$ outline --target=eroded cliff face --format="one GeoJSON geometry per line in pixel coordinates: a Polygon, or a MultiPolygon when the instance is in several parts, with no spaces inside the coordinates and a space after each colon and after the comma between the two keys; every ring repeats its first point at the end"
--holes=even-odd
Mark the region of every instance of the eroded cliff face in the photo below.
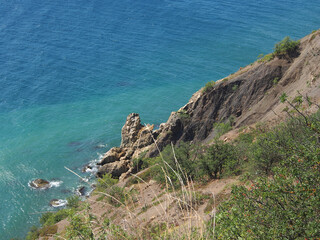
{"type": "Polygon", "coordinates": [[[320,95],[320,36],[319,31],[302,39],[299,49],[294,57],[290,56],[280,58],[276,57],[268,62],[256,62],[217,82],[210,90],[205,92],[201,89],[192,96],[188,103],[176,112],[172,112],[167,122],[160,125],[160,129],[154,130],[152,125],[142,126],[139,115],[135,113],[129,115],[122,131],[122,140],[120,148],[113,148],[108,151],[100,164],[100,168],[97,175],[101,176],[108,172],[123,179],[130,174],[132,170],[131,160],[144,153],[146,157],[154,157],[169,143],[177,144],[181,141],[206,142],[215,136],[214,123],[226,122],[232,115],[234,119],[234,128],[245,126],[261,121],[271,121],[281,116],[284,105],[279,102],[280,95],[284,92],[291,98],[295,97],[298,91],[304,96],[308,95],[315,102],[319,103],[320,95]]]}

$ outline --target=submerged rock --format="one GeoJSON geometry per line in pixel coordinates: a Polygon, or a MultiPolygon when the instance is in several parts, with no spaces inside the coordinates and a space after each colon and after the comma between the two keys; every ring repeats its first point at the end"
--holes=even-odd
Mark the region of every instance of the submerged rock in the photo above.
{"type": "Polygon", "coordinates": [[[36,179],[30,182],[30,186],[37,189],[46,189],[50,187],[50,185],[49,181],[42,179],[36,179]]]}

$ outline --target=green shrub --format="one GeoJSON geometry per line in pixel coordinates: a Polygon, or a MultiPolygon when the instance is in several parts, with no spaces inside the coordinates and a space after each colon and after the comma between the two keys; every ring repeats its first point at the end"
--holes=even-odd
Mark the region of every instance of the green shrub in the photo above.
{"type": "Polygon", "coordinates": [[[228,143],[224,143],[223,141],[216,140],[215,143],[210,146],[205,148],[204,154],[200,158],[200,176],[207,176],[212,179],[215,179],[222,175],[222,172],[231,173],[235,170],[238,165],[238,160],[234,146],[228,143]]]}
{"type": "Polygon", "coordinates": [[[73,210],[69,209],[62,209],[56,212],[49,212],[42,214],[41,218],[40,219],[40,223],[43,225],[41,226],[46,226],[53,225],[62,220],[66,218],[71,214],[72,214],[73,210]]]}
{"type": "Polygon", "coordinates": [[[26,237],[26,240],[33,240],[38,239],[40,234],[39,230],[36,226],[32,226],[26,237]]]}
{"type": "Polygon", "coordinates": [[[102,192],[103,192],[108,189],[112,186],[118,183],[118,179],[114,179],[111,174],[105,174],[102,178],[98,178],[97,183],[96,190],[102,192]]]}
{"type": "Polygon", "coordinates": [[[70,222],[66,229],[66,235],[67,239],[94,239],[93,227],[92,222],[94,219],[94,217],[90,215],[88,217],[80,215],[81,214],[76,214],[71,216],[69,220],[70,222]]]}
{"type": "Polygon", "coordinates": [[[179,147],[174,147],[174,152],[171,146],[167,146],[161,153],[162,158],[160,157],[156,158],[152,165],[154,166],[150,168],[150,175],[158,182],[163,185],[168,184],[175,188],[181,187],[181,183],[186,184],[189,179],[204,181],[217,178],[223,174],[227,175],[234,174],[238,174],[239,160],[236,153],[236,148],[231,144],[217,140],[210,146],[203,146],[191,145],[187,143],[181,143],[179,147]],[[164,161],[161,161],[163,157],[164,161]]]}
{"type": "Polygon", "coordinates": [[[71,215],[69,219],[70,224],[66,228],[66,234],[65,232],[66,239],[84,239],[88,240],[101,239],[109,239],[116,240],[129,239],[128,234],[119,226],[112,224],[108,218],[101,219],[92,214],[89,213],[90,206],[87,206],[86,211],[71,215]]]}
{"type": "Polygon", "coordinates": [[[126,191],[124,187],[120,187],[115,184],[117,184],[119,180],[117,179],[112,178],[111,174],[105,174],[102,178],[98,179],[97,187],[96,188],[95,192],[97,192],[101,195],[98,200],[101,200],[106,199],[107,202],[112,205],[116,207],[118,207],[125,203],[129,198],[132,202],[133,200],[134,195],[133,190],[130,192],[126,191]]]}
{"type": "MultiPolygon", "coordinates": [[[[320,225],[320,193],[319,189],[320,183],[320,111],[310,116],[300,112],[299,117],[292,115],[287,122],[259,136],[253,147],[257,151],[251,160],[255,164],[262,161],[261,165],[264,169],[268,168],[273,174],[272,176],[268,175],[257,178],[250,187],[246,186],[237,186],[233,188],[231,198],[220,206],[216,220],[217,224],[215,237],[219,239],[233,239],[235,235],[239,239],[314,239],[319,238],[320,234],[319,223],[320,225]]],[[[302,102],[297,98],[298,102],[302,102]]]]}
{"type": "Polygon", "coordinates": [[[275,55],[272,53],[268,54],[263,56],[263,54],[258,56],[258,62],[268,62],[272,60],[273,58],[274,60],[275,55]]]}
{"type": "MultiPolygon", "coordinates": [[[[141,182],[143,181],[147,181],[153,178],[154,176],[153,172],[151,168],[150,168],[136,174],[137,176],[138,177],[134,176],[133,176],[129,179],[125,185],[127,187],[133,185],[131,184],[136,184],[141,182]]],[[[149,161],[148,162],[149,164],[149,161]]]]}
{"type": "Polygon", "coordinates": [[[286,55],[288,54],[289,56],[294,53],[298,49],[300,42],[301,41],[294,41],[290,39],[290,37],[286,36],[283,40],[276,44],[275,45],[274,50],[274,54],[277,56],[281,56],[286,55]]]}
{"type": "Polygon", "coordinates": [[[250,133],[240,133],[237,139],[236,140],[237,143],[243,142],[241,143],[251,144],[253,142],[254,138],[255,137],[253,132],[248,132],[250,133]]]}
{"type": "Polygon", "coordinates": [[[234,92],[238,89],[238,85],[234,85],[232,88],[232,92],[233,90],[234,92]]]}
{"type": "Polygon", "coordinates": [[[78,208],[80,205],[80,197],[78,195],[74,195],[67,198],[67,207],[70,208],[78,208]]]}
{"type": "Polygon", "coordinates": [[[161,153],[161,157],[158,157],[152,161],[156,161],[152,165],[157,164],[152,169],[152,174],[157,182],[163,185],[170,181],[174,188],[179,188],[181,179],[185,184],[188,177],[193,178],[196,176],[198,167],[197,168],[196,160],[194,157],[195,152],[198,148],[187,143],[182,142],[179,147],[175,146],[173,151],[170,145],[166,146],[161,153]]]}
{"type": "Polygon", "coordinates": [[[215,129],[216,133],[216,138],[218,138],[231,130],[232,130],[232,125],[234,124],[235,118],[236,117],[232,116],[224,123],[225,122],[218,123],[214,123],[213,128],[215,129]]]}
{"type": "Polygon", "coordinates": [[[273,80],[273,85],[276,85],[279,81],[279,77],[275,77],[273,80]]]}
{"type": "Polygon", "coordinates": [[[237,236],[242,239],[314,239],[320,236],[320,231],[319,227],[320,221],[320,193],[317,187],[320,183],[319,150],[318,155],[308,159],[302,159],[294,157],[290,158],[289,163],[284,166],[274,169],[275,174],[272,179],[266,177],[258,180],[248,189],[242,186],[234,187],[232,191],[232,196],[230,200],[222,204],[217,219],[217,226],[216,230],[218,238],[227,239],[237,236]]]}
{"type": "Polygon", "coordinates": [[[107,202],[116,207],[118,207],[125,203],[126,200],[129,196],[128,192],[126,192],[124,188],[117,186],[112,186],[107,192],[107,194],[111,196],[108,196],[107,197],[107,202]]]}
{"type": "Polygon", "coordinates": [[[46,226],[40,229],[39,233],[40,231],[40,234],[39,235],[43,237],[46,236],[51,236],[57,233],[58,227],[57,225],[52,225],[50,226],[46,226]]]}
{"type": "Polygon", "coordinates": [[[208,92],[212,89],[215,84],[215,81],[209,81],[211,82],[207,82],[202,91],[204,93],[208,92]]]}
{"type": "Polygon", "coordinates": [[[256,141],[251,149],[251,153],[250,156],[252,164],[253,170],[254,171],[258,173],[256,174],[266,174],[266,175],[270,174],[272,169],[275,165],[286,157],[285,153],[284,153],[282,148],[278,145],[278,140],[277,135],[273,132],[267,132],[269,133],[262,134],[258,136],[256,141]]]}

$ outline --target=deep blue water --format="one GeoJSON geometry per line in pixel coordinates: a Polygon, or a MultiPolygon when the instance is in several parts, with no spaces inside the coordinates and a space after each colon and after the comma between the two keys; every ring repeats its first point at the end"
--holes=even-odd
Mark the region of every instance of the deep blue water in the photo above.
{"type": "Polygon", "coordinates": [[[320,26],[320,4],[319,0],[265,0],[227,1],[207,0],[192,1],[188,0],[154,0],[82,1],[70,0],[42,1],[38,0],[0,1],[0,239],[8,239],[12,237],[24,237],[30,226],[37,225],[40,213],[54,210],[47,205],[51,198],[65,199],[81,184],[78,178],[66,170],[65,166],[80,174],[82,166],[110,148],[120,143],[120,131],[127,115],[132,112],[139,112],[143,122],[159,124],[166,121],[171,111],[175,111],[186,103],[193,93],[209,81],[219,79],[256,60],[258,54],[272,52],[273,44],[288,35],[297,40],[320,26]],[[32,190],[28,186],[29,181],[38,177],[62,182],[60,186],[43,191],[32,190]]]}

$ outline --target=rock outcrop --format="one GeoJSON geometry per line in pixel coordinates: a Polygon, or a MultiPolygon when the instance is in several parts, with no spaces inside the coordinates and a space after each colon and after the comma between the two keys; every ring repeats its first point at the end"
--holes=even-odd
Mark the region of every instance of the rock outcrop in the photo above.
{"type": "Polygon", "coordinates": [[[108,173],[115,177],[119,178],[124,173],[128,174],[132,171],[131,160],[138,157],[141,153],[147,151],[152,144],[153,140],[153,130],[154,126],[150,125],[142,126],[139,114],[133,113],[128,116],[125,124],[122,129],[122,136],[121,143],[120,147],[113,147],[104,155],[102,159],[98,164],[100,167],[97,173],[97,177],[101,177],[105,174],[108,173]]]}
{"type": "Polygon", "coordinates": [[[122,131],[122,139],[120,148],[113,148],[109,150],[101,161],[98,176],[102,176],[105,173],[110,173],[116,176],[126,176],[131,170],[131,160],[144,153],[146,157],[154,157],[170,142],[177,144],[182,141],[207,142],[215,137],[214,123],[226,122],[232,115],[234,119],[233,123],[235,128],[246,126],[262,121],[272,121],[280,116],[284,107],[278,100],[284,91],[290,99],[297,95],[297,89],[303,95],[308,95],[314,102],[319,102],[320,94],[320,70],[319,66],[320,58],[320,31],[317,32],[302,39],[298,51],[292,56],[275,57],[272,61],[256,62],[223,79],[218,81],[208,90],[201,89],[192,96],[188,103],[177,111],[172,113],[166,123],[161,124],[159,129],[154,130],[152,125],[143,126],[138,113],[133,113],[128,116],[122,131]]]}
{"type": "Polygon", "coordinates": [[[40,189],[45,189],[50,188],[50,182],[46,180],[42,179],[36,179],[30,182],[30,186],[33,188],[40,189]]]}
{"type": "Polygon", "coordinates": [[[57,199],[52,199],[51,201],[50,199],[49,205],[55,208],[62,207],[66,205],[67,204],[67,200],[57,199]]]}

